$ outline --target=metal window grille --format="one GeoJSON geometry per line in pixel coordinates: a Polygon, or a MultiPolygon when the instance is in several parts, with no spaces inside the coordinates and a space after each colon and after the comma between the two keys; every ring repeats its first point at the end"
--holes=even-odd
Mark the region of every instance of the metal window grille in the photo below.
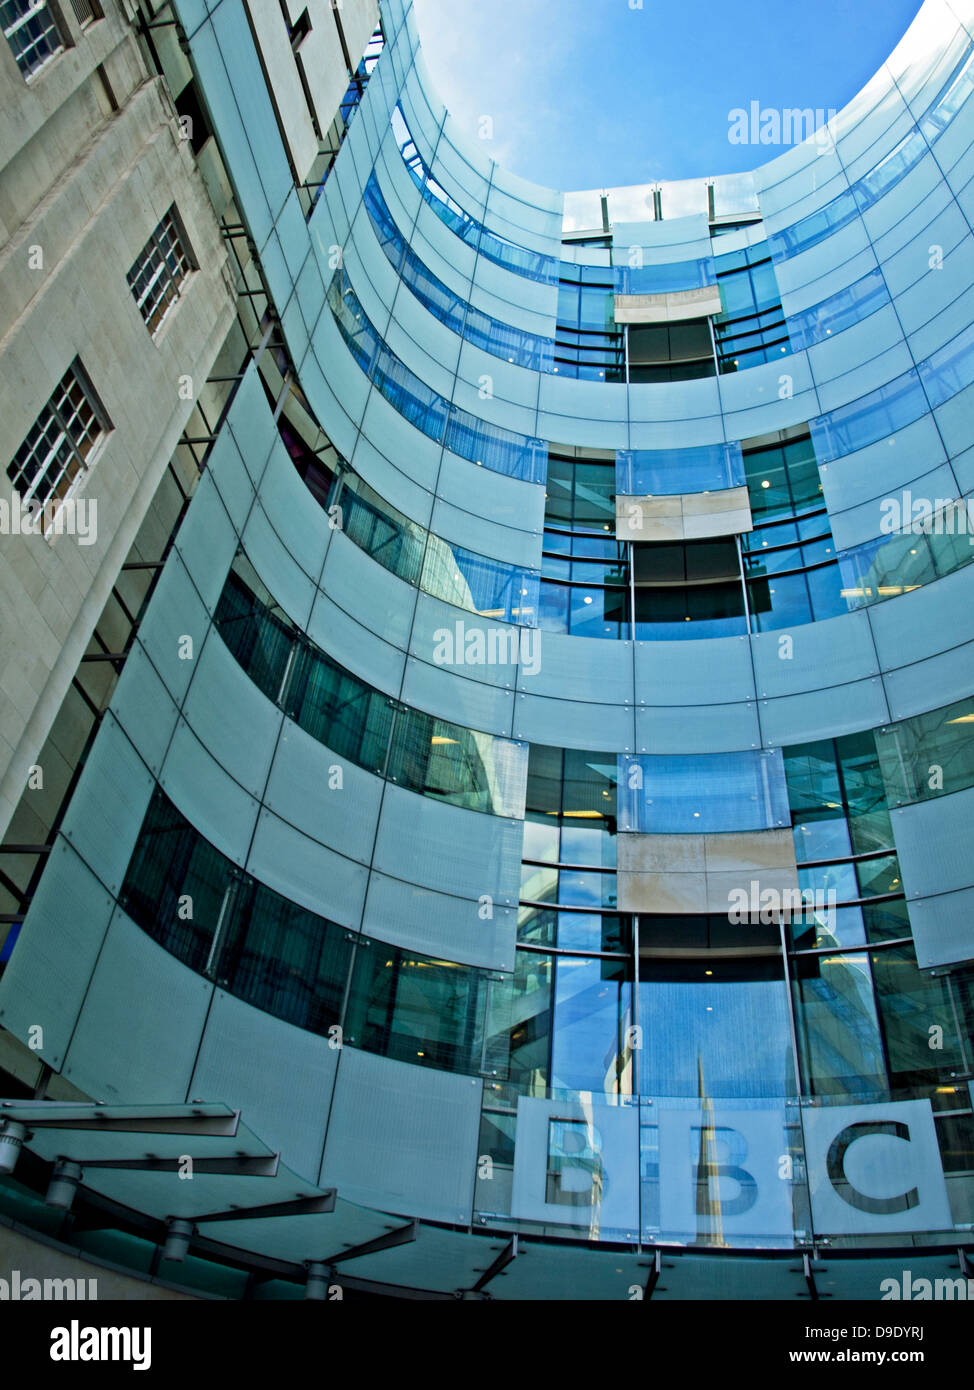
{"type": "Polygon", "coordinates": [[[99,6],[92,0],[72,0],[72,6],[77,22],[82,26],[97,19],[102,17],[99,6]]]}

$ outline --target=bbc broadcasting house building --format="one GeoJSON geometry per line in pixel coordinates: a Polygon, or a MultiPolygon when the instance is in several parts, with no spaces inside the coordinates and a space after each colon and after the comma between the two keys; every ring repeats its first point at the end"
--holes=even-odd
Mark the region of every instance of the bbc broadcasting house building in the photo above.
{"type": "MultiPolygon", "coordinates": [[[[966,500],[974,495],[974,2],[929,0],[875,79],[823,129],[745,175],[566,195],[514,178],[459,132],[428,81],[409,0],[346,4],[340,53],[330,7],[177,0],[135,8],[179,114],[206,132],[172,162],[190,205],[154,170],[158,257],[107,255],[98,273],[120,283],[119,320],[164,354],[173,334],[210,323],[192,298],[220,256],[227,340],[169,374],[193,377],[171,451],[198,464],[154,561],[114,557],[120,582],[151,575],[127,613],[88,631],[63,690],[91,715],[72,767],[51,756],[57,714],[25,726],[3,855],[0,1240],[22,1270],[54,1263],[150,1296],[562,1299],[880,1299],[884,1280],[974,1280],[974,535],[966,500]]],[[[139,412],[101,382],[106,346],[90,332],[62,354],[52,333],[31,388],[88,421],[75,479],[58,497],[106,501],[98,473],[114,446],[138,456],[139,412]]],[[[24,498],[38,477],[34,403],[7,449],[9,487],[24,498]]],[[[41,555],[84,556],[77,535],[3,536],[41,555]]]]}

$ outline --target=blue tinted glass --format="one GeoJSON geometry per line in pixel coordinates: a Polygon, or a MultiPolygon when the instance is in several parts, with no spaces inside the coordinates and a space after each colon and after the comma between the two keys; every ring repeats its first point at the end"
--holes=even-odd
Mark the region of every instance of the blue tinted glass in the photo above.
{"type": "Polygon", "coordinates": [[[522,247],[491,231],[462,208],[433,177],[424,164],[409,136],[401,108],[396,107],[400,149],[409,171],[424,199],[440,219],[468,244],[478,249],[484,257],[527,278],[550,284],[557,283],[559,262],[549,255],[522,247]]]}
{"type": "Polygon", "coordinates": [[[449,602],[484,615],[527,626],[537,626],[540,577],[537,572],[508,565],[463,549],[431,535],[423,567],[422,586],[426,591],[449,602]]]}
{"type": "Polygon", "coordinates": [[[544,483],[547,461],[547,447],[543,440],[529,438],[488,423],[455,406],[451,406],[445,441],[446,448],[478,464],[531,482],[544,483]]]}
{"type": "Polygon", "coordinates": [[[722,490],[743,485],[746,481],[741,444],[732,442],[684,449],[616,451],[616,492],[622,496],[651,496],[722,490]]]}
{"type": "Polygon", "coordinates": [[[614,270],[616,292],[622,294],[638,294],[670,292],[703,287],[716,281],[716,268],[713,256],[696,260],[639,266],[619,265],[614,270]]]}
{"type": "Polygon", "coordinates": [[[792,345],[796,351],[809,347],[865,319],[891,300],[882,271],[877,268],[856,282],[817,304],[788,318],[788,327],[792,345]]]}
{"type": "Polygon", "coordinates": [[[969,47],[921,121],[919,125],[932,144],[943,132],[974,90],[974,53],[969,47]]]}
{"type": "Polygon", "coordinates": [[[620,755],[618,774],[619,830],[656,834],[696,833],[753,830],[791,825],[791,818],[783,757],[780,750],[753,750],[730,753],[691,755],[620,755]]]}
{"type": "Polygon", "coordinates": [[[390,404],[411,423],[437,442],[444,440],[448,449],[484,467],[532,482],[544,483],[547,465],[547,443],[490,424],[447,402],[417,377],[384,343],[365,315],[343,268],[335,272],[327,296],[341,334],[358,362],[390,404]]]}
{"type": "Polygon", "coordinates": [[[748,581],[749,604],[753,625],[757,631],[768,631],[812,621],[812,614],[805,573],[796,573],[781,575],[772,575],[768,579],[748,581]]]}
{"type": "Polygon", "coordinates": [[[918,365],[919,374],[932,407],[937,407],[974,381],[974,326],[969,326],[947,344],[918,365]]]}
{"type": "Polygon", "coordinates": [[[550,371],[553,365],[554,345],[552,340],[529,334],[505,324],[474,308],[447,287],[406,244],[396,226],[373,173],[366,187],[364,201],[378,238],[390,262],[423,306],[454,331],[493,355],[532,369],[550,371]]]}
{"type": "Polygon", "coordinates": [[[703,1084],[709,1096],[752,1098],[787,1095],[794,1085],[784,1061],[790,1056],[788,1002],[780,960],[764,959],[747,963],[713,959],[691,963],[650,959],[640,961],[639,1007],[641,1021],[645,1020],[640,1061],[640,1092],[644,1095],[680,1097],[698,1096],[703,1084]]]}
{"type": "Polygon", "coordinates": [[[816,456],[820,463],[830,461],[865,447],[896,432],[928,412],[928,405],[916,368],[906,373],[866,396],[809,422],[816,456]]]}
{"type": "Polygon", "coordinates": [[[779,232],[769,236],[769,245],[775,261],[782,260],[815,246],[859,216],[855,196],[851,190],[846,190],[824,207],[779,232]]]}
{"type": "Polygon", "coordinates": [[[558,1088],[603,1092],[623,1089],[625,1062],[624,1038],[631,1011],[631,984],[626,980],[624,962],[581,958],[561,958],[556,962],[554,1027],[552,1033],[552,1065],[551,1086],[558,1088]]]}
{"type": "Polygon", "coordinates": [[[915,130],[908,135],[872,170],[852,187],[859,207],[862,211],[871,206],[902,179],[919,161],[927,151],[927,144],[920,132],[915,130]]]}

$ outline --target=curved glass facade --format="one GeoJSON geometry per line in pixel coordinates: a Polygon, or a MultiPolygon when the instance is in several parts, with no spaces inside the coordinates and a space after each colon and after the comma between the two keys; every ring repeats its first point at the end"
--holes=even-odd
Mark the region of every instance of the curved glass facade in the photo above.
{"type": "MultiPolygon", "coordinates": [[[[295,181],[242,3],[174,1],[271,311],[209,444],[205,468],[131,649],[0,984],[4,1026],[23,1032],[35,1018],[41,969],[57,947],[60,989],[41,1055],[85,1095],[181,1102],[221,1087],[306,1183],[332,1186],[357,1209],[415,1217],[444,1241],[477,1232],[534,1237],[538,1296],[555,1296],[567,1240],[598,1262],[662,1246],[764,1252],[955,1248],[974,1220],[974,867],[974,614],[968,498],[974,493],[974,98],[970,33],[944,0],[931,0],[880,76],[826,131],[753,172],[748,187],[717,178],[694,216],[667,218],[667,185],[638,224],[607,198],[602,229],[570,229],[564,195],[515,180],[463,137],[426,82],[410,3],[383,0],[381,52],[346,115],[343,142],[313,200],[295,181]],[[125,986],[137,964],[165,983],[137,1001],[125,986]],[[253,1038],[246,1068],[206,1067],[253,1038]],[[154,1039],[172,1028],[186,1041],[163,1058],[154,1039]],[[124,1059],[106,1041],[128,1027],[133,1040],[124,1059]]],[[[424,1289],[422,1260],[376,1280],[424,1289]]]]}

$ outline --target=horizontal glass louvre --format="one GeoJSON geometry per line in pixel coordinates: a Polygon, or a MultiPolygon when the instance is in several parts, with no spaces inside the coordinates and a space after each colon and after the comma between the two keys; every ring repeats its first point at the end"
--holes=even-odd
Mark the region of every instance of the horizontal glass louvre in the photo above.
{"type": "Polygon", "coordinates": [[[406,419],[432,439],[478,465],[537,484],[544,481],[547,453],[544,441],[495,426],[446,401],[423,382],[387,347],[367,318],[343,268],[338,270],[330,283],[328,298],[337,326],[357,362],[386,400],[406,419]]]}
{"type": "Polygon", "coordinates": [[[491,814],[519,818],[523,813],[528,751],[522,744],[433,718],[398,702],[361,680],[309,641],[275,606],[244,556],[238,554],[217,607],[214,623],[238,662],[259,688],[311,737],[359,767],[441,801],[491,814]]]}
{"type": "Polygon", "coordinates": [[[661,496],[724,490],[743,485],[746,480],[740,443],[732,442],[684,449],[616,451],[616,492],[622,496],[661,496]]]}
{"type": "Polygon", "coordinates": [[[790,825],[790,813],[782,752],[777,749],[701,755],[620,755],[618,775],[619,829],[648,834],[704,833],[757,830],[790,825]]]}

